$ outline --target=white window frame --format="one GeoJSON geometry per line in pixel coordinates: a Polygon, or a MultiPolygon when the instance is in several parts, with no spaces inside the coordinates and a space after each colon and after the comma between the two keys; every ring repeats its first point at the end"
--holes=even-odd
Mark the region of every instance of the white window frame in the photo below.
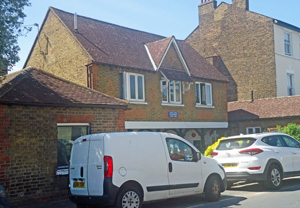
{"type": "Polygon", "coordinates": [[[212,84],[210,83],[201,82],[197,82],[195,83],[196,97],[196,106],[201,107],[201,106],[205,106],[212,107],[213,105],[213,101],[212,84]],[[204,84],[205,85],[206,101],[208,101],[208,100],[210,101],[205,103],[207,104],[202,104],[202,99],[201,101],[202,95],[201,88],[201,84],[204,84]],[[210,100],[208,98],[209,98],[207,94],[207,89],[208,85],[210,87],[209,90],[210,96],[210,100]],[[197,102],[197,92],[199,96],[199,102],[197,102]],[[199,86],[199,88],[196,87],[199,86]]]}
{"type": "MultiPolygon", "coordinates": [[[[68,127],[79,126],[83,126],[87,127],[87,134],[90,134],[90,124],[88,123],[57,123],[57,128],[60,127],[68,127]]],[[[57,166],[56,176],[57,175],[67,175],[69,173],[68,168],[67,166],[57,166]]],[[[58,161],[58,158],[57,159],[58,161]]]]}
{"type": "Polygon", "coordinates": [[[142,74],[132,73],[124,72],[123,76],[124,84],[124,98],[129,101],[136,102],[145,102],[145,88],[144,75],[142,74]],[[130,81],[130,76],[134,76],[135,78],[135,98],[131,98],[131,91],[130,86],[131,88],[130,81]],[[138,77],[142,77],[142,88],[143,98],[141,99],[138,98],[138,77]]]}
{"type": "Polygon", "coordinates": [[[284,35],[284,47],[285,55],[289,56],[293,56],[293,52],[292,41],[292,34],[287,32],[285,32],[284,35]],[[286,35],[289,39],[287,41],[286,37],[286,35]],[[291,50],[289,51],[289,53],[287,49],[291,50]]]}
{"type": "Polygon", "coordinates": [[[295,83],[294,74],[292,73],[287,73],[287,95],[290,96],[294,96],[295,94],[295,83]],[[291,95],[290,93],[291,91],[291,95]]]}
{"type": "MultiPolygon", "coordinates": [[[[163,105],[172,105],[181,106],[182,104],[182,83],[181,81],[171,80],[163,79],[165,80],[161,80],[161,93],[163,93],[163,90],[167,89],[167,101],[162,100],[162,106],[163,105]],[[175,101],[177,100],[176,89],[176,83],[179,83],[179,101],[175,101]],[[174,101],[171,100],[171,83],[173,83],[174,93],[174,101]],[[165,86],[164,87],[163,82],[166,82],[167,84],[167,86],[165,86]]],[[[162,99],[162,95],[161,98],[162,99]]]]}
{"type": "Polygon", "coordinates": [[[249,134],[249,131],[251,128],[253,133],[251,134],[261,133],[262,132],[262,128],[258,126],[256,127],[247,127],[246,130],[246,134],[249,134]],[[259,129],[259,132],[256,132],[256,129],[259,129]]]}

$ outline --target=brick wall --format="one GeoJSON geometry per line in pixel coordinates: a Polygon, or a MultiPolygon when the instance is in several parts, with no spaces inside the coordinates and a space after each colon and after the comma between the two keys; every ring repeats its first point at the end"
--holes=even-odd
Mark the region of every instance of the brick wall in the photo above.
{"type": "Polygon", "coordinates": [[[195,82],[190,86],[190,90],[186,91],[182,96],[184,107],[180,106],[179,107],[173,106],[165,106],[161,105],[162,101],[160,87],[160,82],[162,75],[158,72],[153,72],[138,70],[134,70],[126,68],[114,67],[115,66],[93,65],[93,85],[95,90],[102,92],[115,97],[120,97],[120,73],[125,71],[144,75],[145,89],[146,100],[147,104],[131,104],[128,106],[132,109],[125,112],[125,120],[130,121],[175,121],[198,122],[204,121],[215,122],[227,122],[227,107],[226,84],[221,82],[200,80],[201,79],[194,79],[194,81],[202,81],[212,83],[213,91],[213,98],[214,108],[203,108],[195,107],[196,101],[195,82]],[[178,118],[168,118],[168,111],[174,111],[178,112],[178,118]]]}
{"type": "Polygon", "coordinates": [[[28,62],[26,66],[31,66],[36,67],[73,82],[87,87],[87,73],[86,66],[91,58],[85,52],[72,35],[67,28],[63,26],[59,19],[50,11],[47,17],[46,16],[47,20],[42,28],[38,41],[36,43],[33,51],[29,58],[28,62]]]}
{"type": "Polygon", "coordinates": [[[81,108],[60,108],[38,107],[8,106],[0,106],[0,162],[0,180],[8,192],[9,202],[15,205],[35,203],[45,201],[62,199],[67,197],[68,176],[56,176],[57,164],[57,123],[90,123],[91,133],[115,132],[124,131],[124,110],[117,109],[81,108]]]}
{"type": "Polygon", "coordinates": [[[199,6],[199,27],[187,38],[187,42],[204,57],[221,56],[230,73],[237,85],[238,100],[251,100],[251,91],[254,90],[254,99],[276,96],[276,76],[274,48],[274,32],[272,19],[262,15],[248,11],[246,7],[247,0],[235,0],[232,4],[222,3],[216,8],[216,1],[211,1],[199,6]]]}

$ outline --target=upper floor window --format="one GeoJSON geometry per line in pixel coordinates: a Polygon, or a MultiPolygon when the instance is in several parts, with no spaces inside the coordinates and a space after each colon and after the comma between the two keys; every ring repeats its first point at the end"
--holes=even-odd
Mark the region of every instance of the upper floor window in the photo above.
{"type": "Polygon", "coordinates": [[[292,44],[291,35],[289,33],[285,33],[284,36],[284,43],[285,51],[285,55],[292,56],[292,44]]]}
{"type": "Polygon", "coordinates": [[[209,83],[196,83],[196,104],[201,105],[205,105],[212,106],[212,85],[209,83]]]}
{"type": "Polygon", "coordinates": [[[144,102],[145,100],[145,96],[144,79],[144,75],[132,73],[124,73],[123,76],[123,87],[124,85],[123,91],[124,95],[122,96],[127,100],[131,101],[144,102]]]}
{"type": "Polygon", "coordinates": [[[162,101],[164,103],[181,104],[182,102],[182,101],[181,82],[172,80],[171,81],[167,80],[162,80],[161,83],[162,101]]]}
{"type": "Polygon", "coordinates": [[[250,127],[246,128],[246,133],[249,134],[261,133],[261,127],[250,127]]]}
{"type": "Polygon", "coordinates": [[[288,96],[292,96],[295,95],[295,91],[294,80],[294,74],[287,74],[287,84],[288,96]]]}

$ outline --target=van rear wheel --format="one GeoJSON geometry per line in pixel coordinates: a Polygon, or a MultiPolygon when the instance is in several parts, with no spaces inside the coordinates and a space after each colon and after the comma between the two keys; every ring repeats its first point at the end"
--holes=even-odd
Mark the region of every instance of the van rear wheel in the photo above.
{"type": "Polygon", "coordinates": [[[127,187],[122,188],[119,193],[114,207],[117,208],[140,208],[142,207],[142,203],[143,201],[141,193],[138,188],[126,186],[127,187]]]}
{"type": "Polygon", "coordinates": [[[218,201],[220,199],[221,187],[221,182],[219,178],[215,175],[214,175],[210,177],[209,178],[205,187],[205,195],[207,200],[210,201],[218,201]]]}

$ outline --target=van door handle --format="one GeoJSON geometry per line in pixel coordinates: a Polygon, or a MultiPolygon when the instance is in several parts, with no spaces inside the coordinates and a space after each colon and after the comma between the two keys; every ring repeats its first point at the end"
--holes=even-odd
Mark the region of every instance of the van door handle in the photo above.
{"type": "Polygon", "coordinates": [[[173,169],[172,164],[170,161],[168,165],[169,169],[169,172],[172,172],[173,169]]]}

